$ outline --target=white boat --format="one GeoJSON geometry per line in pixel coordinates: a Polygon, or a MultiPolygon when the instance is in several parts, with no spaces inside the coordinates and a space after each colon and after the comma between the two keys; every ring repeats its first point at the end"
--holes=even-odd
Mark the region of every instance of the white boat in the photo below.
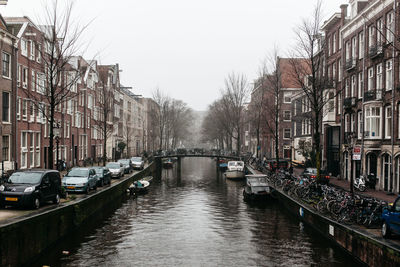
{"type": "Polygon", "coordinates": [[[229,161],[228,164],[227,169],[225,172],[225,174],[226,178],[231,179],[243,179],[244,177],[244,171],[245,165],[243,161],[229,161]]]}
{"type": "Polygon", "coordinates": [[[261,174],[254,174],[250,175],[246,175],[246,185],[243,191],[244,200],[247,201],[249,200],[266,199],[271,196],[271,191],[274,190],[270,187],[269,182],[267,178],[267,175],[261,174]]]}

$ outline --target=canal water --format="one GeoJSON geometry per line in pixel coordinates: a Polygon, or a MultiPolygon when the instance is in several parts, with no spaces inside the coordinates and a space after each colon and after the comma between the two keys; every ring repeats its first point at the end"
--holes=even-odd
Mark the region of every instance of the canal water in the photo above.
{"type": "Polygon", "coordinates": [[[73,235],[49,251],[34,264],[38,266],[46,265],[55,266],[353,266],[358,265],[349,256],[286,212],[280,204],[275,202],[262,205],[249,205],[243,202],[242,191],[244,182],[229,181],[217,174],[214,161],[206,158],[183,159],[182,174],[179,179],[175,169],[164,170],[161,181],[154,181],[148,194],[122,203],[121,207],[103,221],[87,227],[73,235]]]}

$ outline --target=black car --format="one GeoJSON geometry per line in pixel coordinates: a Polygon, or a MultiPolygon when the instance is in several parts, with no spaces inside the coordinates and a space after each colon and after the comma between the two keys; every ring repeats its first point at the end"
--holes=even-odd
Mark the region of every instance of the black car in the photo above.
{"type": "Polygon", "coordinates": [[[92,168],[96,171],[96,175],[97,173],[99,179],[97,185],[102,187],[103,186],[111,183],[111,174],[110,170],[106,167],[94,167],[92,168]]]}
{"type": "MultiPolygon", "coordinates": [[[[315,168],[306,168],[301,175],[304,178],[312,179],[316,179],[317,175],[317,169],[315,168]]],[[[330,175],[328,174],[326,170],[321,170],[320,173],[320,182],[322,183],[329,184],[330,175]]]]}
{"type": "Polygon", "coordinates": [[[61,190],[61,180],[60,173],[55,170],[49,170],[29,169],[31,170],[18,171],[12,174],[6,182],[0,186],[0,207],[9,206],[30,207],[37,209],[44,203],[48,201],[53,201],[54,204],[58,204],[60,200],[61,190]]]}

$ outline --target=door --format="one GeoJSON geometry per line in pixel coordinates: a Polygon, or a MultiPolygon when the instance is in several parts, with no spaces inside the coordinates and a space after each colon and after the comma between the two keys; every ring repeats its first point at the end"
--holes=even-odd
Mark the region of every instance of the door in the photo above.
{"type": "Polygon", "coordinates": [[[384,154],[382,158],[382,167],[383,165],[382,172],[382,176],[384,180],[384,190],[387,191],[390,189],[391,189],[389,183],[391,182],[390,175],[391,169],[390,171],[391,163],[391,158],[388,154],[384,154]]]}
{"type": "Polygon", "coordinates": [[[394,231],[398,233],[400,233],[400,198],[398,198],[395,203],[394,203],[392,212],[390,212],[389,221],[390,225],[389,227],[394,231]]]}
{"type": "Polygon", "coordinates": [[[43,200],[47,201],[51,199],[52,195],[51,189],[52,191],[50,180],[49,174],[45,174],[42,179],[41,186],[41,191],[43,199],[43,200]]]}

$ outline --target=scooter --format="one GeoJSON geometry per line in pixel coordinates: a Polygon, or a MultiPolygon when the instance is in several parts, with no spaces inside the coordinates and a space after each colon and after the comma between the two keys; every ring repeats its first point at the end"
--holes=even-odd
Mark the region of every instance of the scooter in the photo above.
{"type": "Polygon", "coordinates": [[[361,192],[364,192],[366,189],[365,179],[363,175],[359,175],[361,176],[359,178],[355,178],[354,183],[354,188],[355,188],[361,192]]]}

